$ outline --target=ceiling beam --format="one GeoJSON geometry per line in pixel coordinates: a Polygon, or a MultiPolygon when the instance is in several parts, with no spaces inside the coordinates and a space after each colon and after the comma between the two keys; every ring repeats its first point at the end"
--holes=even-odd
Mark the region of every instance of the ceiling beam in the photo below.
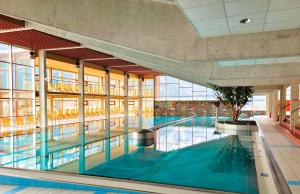
{"type": "Polygon", "coordinates": [[[8,33],[20,31],[32,30],[32,28],[14,28],[14,29],[0,30],[0,34],[3,33],[8,33]]]}

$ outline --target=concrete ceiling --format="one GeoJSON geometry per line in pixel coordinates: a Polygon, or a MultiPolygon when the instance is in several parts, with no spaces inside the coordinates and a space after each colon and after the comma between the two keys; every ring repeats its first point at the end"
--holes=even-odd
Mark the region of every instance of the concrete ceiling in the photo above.
{"type": "Polygon", "coordinates": [[[300,0],[177,0],[183,11],[199,33],[201,37],[206,37],[223,36],[248,33],[272,31],[277,30],[283,30],[299,28],[300,24],[300,0]],[[248,24],[241,24],[240,21],[246,18],[250,18],[254,21],[248,24]]]}
{"type": "MultiPolygon", "coordinates": [[[[300,29],[293,29],[278,31],[250,33],[216,37],[202,38],[198,33],[177,4],[157,0],[91,0],[87,1],[77,0],[70,1],[64,0],[26,0],[0,0],[0,13],[10,16],[26,20],[26,28],[34,29],[67,39],[81,43],[82,46],[112,55],[119,58],[169,75],[177,78],[203,85],[210,83],[226,86],[246,85],[264,87],[276,87],[281,84],[300,83],[300,63],[296,60],[276,64],[276,60],[300,56],[300,29]],[[235,65],[246,62],[246,60],[254,60],[254,62],[241,65],[235,65]],[[232,65],[219,65],[229,61],[232,65]],[[267,60],[259,65],[257,60],[267,60]]],[[[264,0],[251,0],[255,7],[260,1],[263,7],[264,0]]],[[[289,0],[286,4],[293,3],[295,8],[297,2],[289,0]]],[[[224,1],[228,3],[239,2],[244,0],[224,1]]],[[[204,1],[198,0],[197,2],[218,2],[214,0],[204,1]]],[[[245,15],[250,13],[244,10],[245,15]]]]}

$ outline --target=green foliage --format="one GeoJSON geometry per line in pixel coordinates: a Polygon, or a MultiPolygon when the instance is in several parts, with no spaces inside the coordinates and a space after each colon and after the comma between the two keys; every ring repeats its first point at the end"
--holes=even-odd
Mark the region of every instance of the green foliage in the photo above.
{"type": "Polygon", "coordinates": [[[239,115],[241,110],[246,104],[253,95],[254,92],[251,86],[247,86],[227,87],[223,87],[215,85],[211,85],[214,90],[215,90],[215,94],[218,99],[225,107],[231,114],[234,122],[238,122],[239,115]]]}

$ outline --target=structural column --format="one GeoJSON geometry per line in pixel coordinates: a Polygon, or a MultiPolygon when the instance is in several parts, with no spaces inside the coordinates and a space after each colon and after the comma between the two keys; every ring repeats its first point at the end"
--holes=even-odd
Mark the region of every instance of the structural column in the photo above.
{"type": "Polygon", "coordinates": [[[291,84],[290,87],[291,88],[290,93],[290,117],[291,115],[290,122],[290,129],[293,130],[295,129],[295,126],[298,122],[299,118],[299,84],[291,84]]]}
{"type": "Polygon", "coordinates": [[[283,122],[286,116],[286,86],[285,84],[281,86],[280,91],[280,113],[279,117],[280,115],[279,120],[281,122],[283,122]]]}
{"type": "Polygon", "coordinates": [[[143,127],[143,90],[142,92],[143,77],[141,76],[139,76],[138,85],[138,113],[139,125],[139,129],[142,129],[143,127]]]}
{"type": "Polygon", "coordinates": [[[105,83],[105,139],[105,157],[106,161],[110,161],[110,73],[108,65],[107,67],[106,65],[105,83]]]}
{"type": "Polygon", "coordinates": [[[278,91],[276,88],[273,92],[273,98],[272,103],[273,101],[272,106],[272,119],[275,121],[279,120],[278,119],[278,108],[279,110],[278,103],[278,91]]]}
{"type": "Polygon", "coordinates": [[[129,150],[129,145],[128,128],[128,121],[129,117],[128,108],[128,82],[129,76],[127,72],[125,72],[124,75],[124,154],[128,154],[129,150]]]}
{"type": "MultiPolygon", "coordinates": [[[[9,94],[10,96],[9,106],[10,108],[9,113],[10,119],[10,125],[9,130],[12,131],[15,129],[14,114],[14,105],[13,101],[14,97],[14,78],[13,80],[15,73],[15,68],[13,67],[12,58],[12,47],[10,44],[9,49],[9,58],[10,64],[8,68],[9,68],[9,73],[10,71],[9,78],[9,86],[10,90],[9,94]]],[[[10,139],[10,152],[13,153],[14,153],[15,149],[14,142],[14,138],[13,134],[9,137],[10,139]]],[[[11,159],[13,166],[14,168],[15,166],[15,162],[14,155],[16,154],[11,154],[11,159]]]]}
{"type": "Polygon", "coordinates": [[[47,144],[48,140],[48,125],[47,104],[47,90],[48,82],[47,84],[46,63],[46,51],[44,50],[40,50],[39,53],[39,91],[40,111],[40,136],[41,140],[40,157],[40,162],[41,170],[47,170],[48,158],[48,148],[47,144]]]}
{"type": "Polygon", "coordinates": [[[79,121],[80,125],[79,132],[80,143],[79,158],[79,173],[82,174],[85,172],[85,95],[84,76],[84,65],[83,60],[80,60],[79,63],[78,79],[79,81],[79,92],[80,94],[78,107],[79,109],[79,121]]]}

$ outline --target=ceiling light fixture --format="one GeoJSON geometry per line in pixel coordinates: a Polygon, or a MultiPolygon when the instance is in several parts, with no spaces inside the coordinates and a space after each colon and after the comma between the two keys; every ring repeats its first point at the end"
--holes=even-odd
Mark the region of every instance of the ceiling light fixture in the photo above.
{"type": "Polygon", "coordinates": [[[30,55],[30,59],[35,59],[35,52],[33,48],[33,44],[31,41],[31,46],[30,55]]]}
{"type": "Polygon", "coordinates": [[[239,21],[241,22],[239,23],[243,24],[247,24],[253,21],[252,20],[251,18],[246,18],[239,21]]]}
{"type": "Polygon", "coordinates": [[[76,68],[78,68],[79,70],[80,66],[80,61],[78,57],[78,55],[75,62],[76,68]]]}

